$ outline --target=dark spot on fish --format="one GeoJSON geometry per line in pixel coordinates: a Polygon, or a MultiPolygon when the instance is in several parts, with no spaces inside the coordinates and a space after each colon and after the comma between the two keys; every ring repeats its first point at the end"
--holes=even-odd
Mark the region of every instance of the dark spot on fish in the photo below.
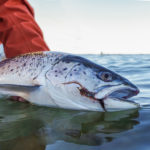
{"type": "Polygon", "coordinates": [[[55,77],[58,77],[58,75],[55,75],[55,77]]]}
{"type": "Polygon", "coordinates": [[[55,61],[58,61],[59,59],[60,58],[56,58],[55,61]]]}
{"type": "Polygon", "coordinates": [[[84,70],[83,73],[84,74],[86,75],[86,72],[84,70]]]}
{"type": "Polygon", "coordinates": [[[37,69],[39,65],[39,64],[40,63],[36,64],[37,69]]]}
{"type": "Polygon", "coordinates": [[[58,72],[56,69],[55,72],[58,72]]]}
{"type": "Polygon", "coordinates": [[[77,71],[75,68],[74,71],[77,71]]]}
{"type": "Polygon", "coordinates": [[[12,72],[14,69],[9,70],[12,72]]]}
{"type": "Polygon", "coordinates": [[[67,68],[63,68],[64,71],[68,69],[67,68]]]}
{"type": "Polygon", "coordinates": [[[38,77],[37,76],[32,79],[34,80],[38,77]]]}
{"type": "Polygon", "coordinates": [[[7,59],[6,59],[2,61],[1,60],[0,67],[1,67],[6,64],[10,64],[8,63],[13,59],[11,58],[7,59]]]}
{"type": "Polygon", "coordinates": [[[24,63],[23,66],[24,68],[26,65],[26,63],[24,63]]]}
{"type": "Polygon", "coordinates": [[[72,76],[72,74],[69,75],[72,76]]]}
{"type": "Polygon", "coordinates": [[[38,62],[42,60],[39,58],[38,58],[37,62],[38,60],[38,62]]]}

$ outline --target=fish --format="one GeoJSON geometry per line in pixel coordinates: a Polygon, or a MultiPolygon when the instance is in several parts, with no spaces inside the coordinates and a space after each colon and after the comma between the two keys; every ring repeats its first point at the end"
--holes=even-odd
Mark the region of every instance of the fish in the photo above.
{"type": "Polygon", "coordinates": [[[44,52],[40,52],[30,53],[22,55],[12,58],[6,59],[0,62],[0,96],[6,98],[13,96],[21,97],[27,101],[33,104],[43,106],[74,110],[97,111],[103,112],[104,111],[116,111],[132,109],[138,108],[140,105],[128,99],[135,96],[139,93],[139,89],[132,83],[127,79],[116,73],[108,69],[85,58],[80,56],[67,53],[51,51],[46,51],[44,52]]]}

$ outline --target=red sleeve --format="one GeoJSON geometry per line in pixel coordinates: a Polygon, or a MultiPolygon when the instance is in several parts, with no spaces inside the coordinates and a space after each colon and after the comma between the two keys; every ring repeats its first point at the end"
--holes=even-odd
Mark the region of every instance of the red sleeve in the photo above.
{"type": "Polygon", "coordinates": [[[35,21],[34,19],[34,15],[33,10],[29,4],[26,0],[0,0],[0,41],[3,43],[6,56],[8,58],[17,56],[18,55],[31,52],[44,51],[49,50],[49,49],[45,42],[43,38],[43,35],[39,27],[35,21]]]}

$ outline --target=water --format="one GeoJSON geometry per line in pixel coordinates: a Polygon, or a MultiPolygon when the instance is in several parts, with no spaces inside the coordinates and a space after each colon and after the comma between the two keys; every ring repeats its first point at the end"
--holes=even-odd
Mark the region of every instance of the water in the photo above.
{"type": "Polygon", "coordinates": [[[104,113],[98,112],[92,112],[72,111],[68,110],[56,109],[36,106],[29,104],[9,101],[3,100],[0,101],[0,150],[105,150],[113,149],[118,150],[149,150],[150,144],[150,91],[149,93],[150,85],[150,64],[147,62],[150,62],[150,55],[83,55],[86,57],[116,72],[132,81],[132,82],[138,86],[141,92],[140,94],[132,99],[140,104],[142,108],[137,110],[132,110],[117,112],[108,112],[104,113]]]}

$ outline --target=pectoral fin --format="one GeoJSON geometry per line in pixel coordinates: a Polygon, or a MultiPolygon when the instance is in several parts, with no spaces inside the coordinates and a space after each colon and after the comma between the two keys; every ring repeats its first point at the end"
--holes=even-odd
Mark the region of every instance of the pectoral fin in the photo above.
{"type": "Polygon", "coordinates": [[[41,86],[42,85],[23,85],[9,84],[0,84],[0,90],[1,88],[10,89],[15,89],[20,91],[23,90],[35,90],[41,86]]]}
{"type": "Polygon", "coordinates": [[[24,85],[26,86],[22,85],[6,84],[0,84],[0,96],[3,97],[17,96],[21,97],[25,99],[28,99],[29,94],[34,91],[39,89],[41,85],[30,85],[32,86],[28,85],[30,86],[24,85]]]}

